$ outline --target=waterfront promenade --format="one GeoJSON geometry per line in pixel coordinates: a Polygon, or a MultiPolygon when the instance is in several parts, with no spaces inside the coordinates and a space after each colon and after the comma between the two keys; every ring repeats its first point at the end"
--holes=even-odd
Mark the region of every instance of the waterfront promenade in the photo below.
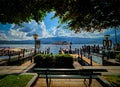
{"type": "MultiPolygon", "coordinates": [[[[35,64],[29,60],[30,61],[28,61],[24,63],[19,66],[0,66],[0,74],[12,74],[21,73],[19,74],[24,73],[33,73],[29,71],[34,67],[35,64]]],[[[84,66],[80,65],[76,59],[78,55],[77,54],[73,54],[75,55],[71,55],[75,58],[74,59],[73,65],[75,69],[83,69],[81,68],[86,69],[96,69],[94,68],[99,69],[106,69],[109,71],[107,72],[102,72],[102,75],[120,75],[120,66],[100,66],[96,65],[92,66],[84,66]]],[[[84,84],[84,79],[53,79],[52,78],[50,87],[86,87],[85,82],[84,84]]],[[[38,78],[34,85],[32,86],[35,87],[46,87],[46,79],[44,78],[38,78]]],[[[95,79],[93,79],[92,82],[91,87],[102,87],[102,85],[95,79]]],[[[88,80],[87,81],[88,83],[88,80]]]]}
{"type": "MultiPolygon", "coordinates": [[[[30,62],[32,61],[28,61],[26,62],[20,66],[0,66],[0,74],[8,74],[23,73],[28,73],[31,68],[32,70],[32,66],[33,68],[35,64],[33,63],[30,62]]],[[[50,87],[86,87],[86,86],[83,81],[85,80],[82,79],[53,79],[52,78],[50,87]]],[[[102,75],[115,75],[119,74],[120,76],[120,66],[81,66],[76,60],[75,62],[74,60],[73,65],[75,68],[76,69],[82,69],[80,68],[88,69],[92,69],[90,68],[96,69],[94,68],[106,69],[109,71],[107,72],[103,72],[102,75]]],[[[46,87],[46,80],[43,78],[38,78],[34,85],[32,86],[35,87],[46,87]]],[[[102,86],[97,80],[93,79],[91,86],[92,87],[102,87],[102,86]]]]}

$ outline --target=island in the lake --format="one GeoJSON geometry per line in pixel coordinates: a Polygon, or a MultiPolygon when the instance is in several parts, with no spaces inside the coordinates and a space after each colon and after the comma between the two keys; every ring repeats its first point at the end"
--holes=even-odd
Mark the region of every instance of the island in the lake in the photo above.
{"type": "Polygon", "coordinates": [[[51,44],[60,45],[69,45],[70,43],[71,42],[63,41],[56,41],[58,42],[54,42],[51,44]]]}

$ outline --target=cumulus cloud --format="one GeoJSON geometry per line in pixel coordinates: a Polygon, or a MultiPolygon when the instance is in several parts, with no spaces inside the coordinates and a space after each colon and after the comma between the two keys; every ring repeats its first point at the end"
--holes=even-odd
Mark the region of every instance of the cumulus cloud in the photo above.
{"type": "Polygon", "coordinates": [[[5,33],[3,32],[5,31],[0,31],[0,40],[4,40],[8,39],[5,33]]]}
{"type": "Polygon", "coordinates": [[[45,23],[42,21],[43,22],[39,22],[37,27],[36,30],[37,28],[36,32],[37,30],[36,34],[38,31],[38,35],[41,37],[39,38],[45,38],[50,37],[50,36],[49,32],[47,32],[45,23]]]}
{"type": "Polygon", "coordinates": [[[70,36],[71,31],[69,30],[59,28],[55,27],[53,27],[48,30],[48,31],[50,35],[50,36],[55,37],[66,36],[70,36]]]}
{"type": "Polygon", "coordinates": [[[77,32],[79,33],[73,33],[75,32],[68,29],[63,29],[55,27],[51,27],[53,28],[50,28],[48,32],[49,32],[50,36],[55,37],[65,36],[66,38],[66,36],[69,37],[74,37],[87,38],[94,38],[103,37],[103,34],[99,32],[96,32],[98,31],[91,33],[93,32],[88,32],[82,31],[81,33],[77,32]]]}
{"type": "Polygon", "coordinates": [[[46,26],[45,26],[44,22],[40,22],[38,23],[33,20],[28,23],[22,23],[20,26],[13,24],[10,29],[9,32],[10,37],[16,39],[22,39],[26,40],[33,39],[33,34],[38,34],[39,38],[48,37],[50,36],[46,30],[46,26]]]}
{"type": "Polygon", "coordinates": [[[22,32],[18,30],[20,29],[14,30],[15,29],[10,29],[9,33],[10,37],[14,40],[28,40],[32,38],[25,35],[28,34],[26,32],[22,32]]]}

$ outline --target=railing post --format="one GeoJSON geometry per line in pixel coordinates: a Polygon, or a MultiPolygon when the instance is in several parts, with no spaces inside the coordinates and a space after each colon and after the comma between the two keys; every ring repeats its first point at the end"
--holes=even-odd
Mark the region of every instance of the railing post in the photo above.
{"type": "Polygon", "coordinates": [[[82,60],[82,49],[80,49],[81,58],[82,60]]]}
{"type": "Polygon", "coordinates": [[[102,51],[102,64],[104,67],[104,51],[102,51]]]}
{"type": "Polygon", "coordinates": [[[20,52],[18,52],[18,64],[21,65],[22,60],[20,60],[21,56],[20,57],[20,52]]]}
{"type": "Polygon", "coordinates": [[[33,56],[34,55],[30,56],[31,64],[32,62],[33,56]]]}
{"type": "Polygon", "coordinates": [[[10,63],[11,57],[11,53],[9,49],[8,51],[9,58],[8,61],[8,66],[10,63]]]}
{"type": "Polygon", "coordinates": [[[92,66],[93,65],[92,62],[92,56],[90,56],[90,65],[92,66]]]}

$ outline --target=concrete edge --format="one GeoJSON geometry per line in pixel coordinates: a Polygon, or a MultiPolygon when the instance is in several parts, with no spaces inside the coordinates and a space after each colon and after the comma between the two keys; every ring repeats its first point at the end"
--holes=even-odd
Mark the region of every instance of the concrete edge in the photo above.
{"type": "Polygon", "coordinates": [[[23,73],[20,75],[34,75],[32,79],[29,81],[25,87],[32,87],[32,86],[38,78],[38,74],[36,73],[23,73]]]}
{"type": "Polygon", "coordinates": [[[36,64],[32,63],[28,65],[24,71],[23,69],[23,73],[27,72],[29,70],[35,66],[35,65],[36,64]]]}
{"type": "Polygon", "coordinates": [[[109,82],[100,76],[98,76],[97,81],[101,83],[99,84],[102,84],[103,87],[113,87],[109,82]]]}

